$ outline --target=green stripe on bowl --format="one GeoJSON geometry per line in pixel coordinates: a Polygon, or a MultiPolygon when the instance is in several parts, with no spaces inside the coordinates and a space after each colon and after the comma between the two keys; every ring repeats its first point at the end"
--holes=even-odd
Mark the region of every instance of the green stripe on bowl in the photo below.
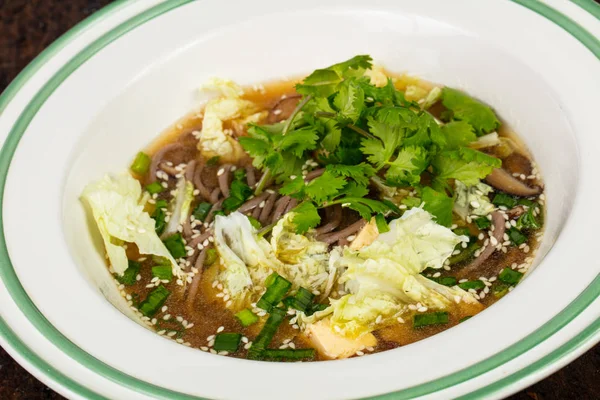
{"type": "MultiPolygon", "coordinates": [[[[0,276],[13,299],[30,322],[51,342],[67,355],[90,370],[122,386],[154,398],[165,399],[198,399],[192,396],[162,388],[129,376],[95,358],[78,347],[59,332],[40,312],[24,290],[17,277],[8,255],[3,229],[0,229],[0,276]]],[[[439,379],[399,391],[375,397],[379,399],[406,399],[433,393],[467,381],[487,372],[525,353],[564,327],[588,307],[600,295],[600,275],[577,298],[551,320],[520,342],[487,359],[468,368],[439,379]]],[[[146,22],[194,0],[169,0],[143,12],[108,32],[89,45],[59,70],[36,95],[22,113],[10,133],[0,153],[0,205],[3,199],[7,172],[16,147],[30,122],[46,100],[70,74],[108,44],[146,22]]],[[[112,16],[122,8],[137,0],[121,0],[90,17],[75,27],[36,58],[15,80],[0,97],[0,113],[30,78],[45,64],[67,45],[96,22],[112,16]]],[[[537,372],[596,338],[600,330],[600,322],[596,321],[570,341],[533,364],[510,376],[474,392],[466,397],[478,398],[488,396],[517,381],[537,372]]],[[[47,363],[28,348],[0,317],[0,334],[7,343],[27,361],[52,381],[84,398],[97,399],[102,397],[62,374],[47,363]]],[[[557,24],[583,44],[600,60],[600,41],[568,17],[536,0],[512,0],[557,24]]],[[[575,2],[598,17],[600,12],[592,6],[591,1],[576,0],[575,2]]],[[[0,227],[3,227],[3,220],[0,212],[0,227]]]]}

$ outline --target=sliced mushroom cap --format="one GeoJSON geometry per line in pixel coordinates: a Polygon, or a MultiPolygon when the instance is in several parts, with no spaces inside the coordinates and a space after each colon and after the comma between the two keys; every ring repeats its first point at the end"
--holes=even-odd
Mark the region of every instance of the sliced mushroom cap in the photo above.
{"type": "Polygon", "coordinates": [[[289,118],[296,107],[301,98],[301,95],[292,95],[278,101],[275,105],[269,112],[267,120],[268,123],[271,124],[286,120],[289,118]]]}
{"type": "Polygon", "coordinates": [[[529,158],[517,152],[513,152],[513,153],[506,157],[502,161],[502,167],[510,173],[514,173],[523,174],[527,176],[531,174],[532,170],[532,164],[529,158]]]}
{"type": "MultiPolygon", "coordinates": [[[[475,271],[493,254],[497,247],[489,243],[487,247],[469,264],[460,270],[458,275],[461,277],[467,276],[475,271]]],[[[496,211],[491,214],[493,227],[493,236],[498,243],[502,243],[504,241],[505,225],[505,220],[503,216],[500,212],[496,211]]]]}
{"type": "Polygon", "coordinates": [[[541,188],[536,186],[534,187],[530,187],[520,180],[512,176],[510,173],[503,169],[497,168],[492,171],[492,173],[485,178],[485,182],[497,189],[509,194],[525,197],[537,195],[541,192],[541,188]]]}

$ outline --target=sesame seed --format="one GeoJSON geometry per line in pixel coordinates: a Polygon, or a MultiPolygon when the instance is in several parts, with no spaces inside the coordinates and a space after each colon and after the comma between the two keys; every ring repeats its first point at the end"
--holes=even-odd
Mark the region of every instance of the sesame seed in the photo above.
{"type": "Polygon", "coordinates": [[[363,356],[364,354],[364,352],[359,350],[359,351],[356,352],[356,355],[359,356],[363,356]]]}
{"type": "Polygon", "coordinates": [[[217,176],[221,176],[224,172],[224,170],[225,169],[221,168],[217,171],[217,176]]]}
{"type": "Polygon", "coordinates": [[[225,326],[221,326],[217,329],[217,333],[223,332],[225,328],[223,327],[225,326]]]}
{"type": "Polygon", "coordinates": [[[176,334],[178,333],[176,331],[172,331],[168,333],[167,334],[168,337],[172,337],[176,334]]]}

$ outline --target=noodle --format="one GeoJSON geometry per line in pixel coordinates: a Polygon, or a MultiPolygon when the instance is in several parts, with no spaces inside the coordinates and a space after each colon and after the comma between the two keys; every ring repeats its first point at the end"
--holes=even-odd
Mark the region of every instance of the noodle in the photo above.
{"type": "Polygon", "coordinates": [[[224,196],[225,197],[229,197],[229,173],[231,169],[231,165],[229,164],[225,164],[219,169],[218,176],[218,181],[219,187],[224,196]]]}
{"type": "Polygon", "coordinates": [[[164,157],[167,153],[172,151],[182,149],[184,146],[180,143],[174,143],[167,145],[162,148],[153,156],[149,172],[150,172],[149,179],[150,177],[150,182],[156,181],[156,175],[158,168],[164,157]]]}
{"type": "Polygon", "coordinates": [[[210,192],[203,183],[202,180],[202,173],[204,169],[204,165],[200,164],[195,170],[193,182],[195,187],[199,190],[200,194],[201,197],[205,200],[210,201],[211,199],[211,194],[210,192]]]}
{"type": "Polygon", "coordinates": [[[347,244],[346,238],[351,235],[359,231],[367,222],[363,219],[360,220],[341,230],[327,235],[322,235],[317,237],[318,240],[331,244],[336,242],[341,239],[345,239],[347,244]]]}

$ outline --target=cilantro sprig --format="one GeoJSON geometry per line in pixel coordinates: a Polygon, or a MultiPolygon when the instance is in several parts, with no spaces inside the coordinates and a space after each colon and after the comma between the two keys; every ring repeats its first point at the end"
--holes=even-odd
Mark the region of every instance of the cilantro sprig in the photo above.
{"type": "Polygon", "coordinates": [[[448,226],[452,223],[453,194],[451,189],[453,180],[459,180],[467,185],[475,184],[501,165],[501,160],[468,147],[479,136],[497,129],[501,124],[491,108],[459,91],[451,88],[437,89],[437,95],[446,109],[441,118],[448,123],[443,124],[416,103],[407,101],[403,92],[397,89],[390,78],[384,86],[374,86],[365,74],[372,66],[369,55],[359,55],[341,63],[316,70],[296,86],[296,91],[303,96],[295,110],[285,122],[272,125],[250,125],[247,136],[239,139],[242,146],[253,158],[254,166],[265,171],[254,193],[259,194],[272,180],[280,185],[279,193],[298,199],[299,205],[294,208],[294,219],[299,233],[315,227],[320,223],[319,209],[339,204],[354,210],[367,220],[376,215],[388,215],[391,211],[400,213],[393,204],[375,199],[370,187],[370,180],[375,179],[390,187],[413,188],[418,196],[411,198],[410,206],[421,205],[436,217],[439,223],[448,226]],[[306,163],[310,158],[326,169],[320,176],[309,182],[305,181],[306,163]]]}

